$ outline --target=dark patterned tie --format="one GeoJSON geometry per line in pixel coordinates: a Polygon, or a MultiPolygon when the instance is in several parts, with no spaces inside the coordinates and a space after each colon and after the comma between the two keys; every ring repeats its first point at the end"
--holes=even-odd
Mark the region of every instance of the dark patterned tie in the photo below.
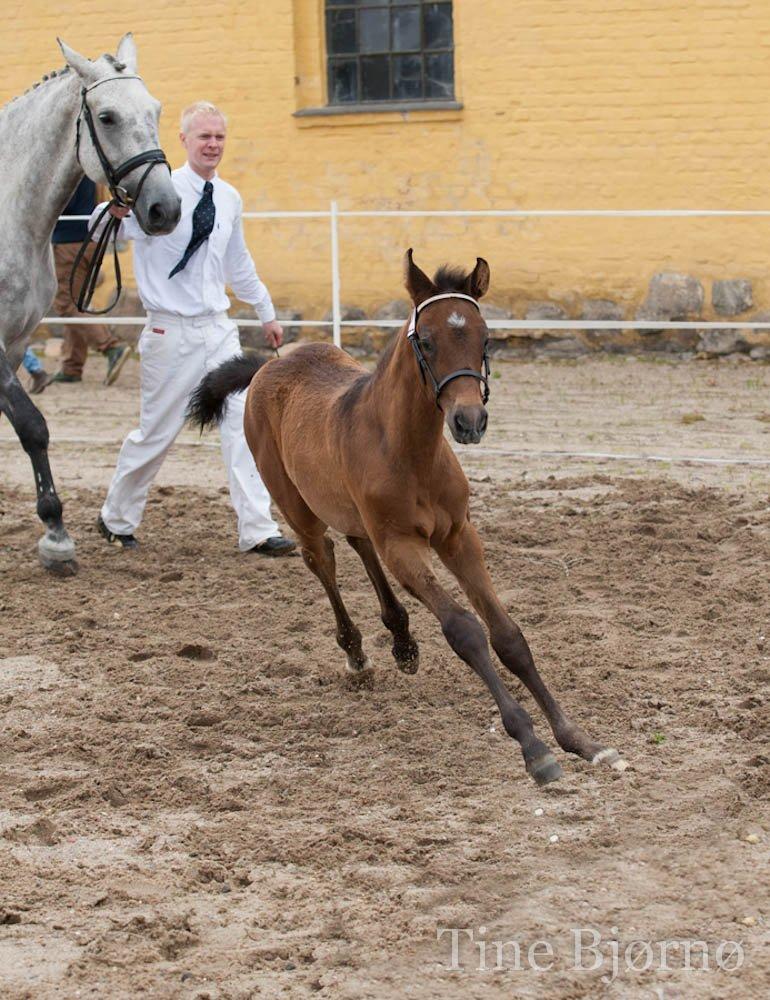
{"type": "Polygon", "coordinates": [[[213,184],[208,180],[204,185],[204,192],[193,213],[192,220],[192,232],[190,241],[182,257],[169,274],[169,278],[184,269],[192,255],[206,241],[213,230],[216,211],[212,196],[213,190],[213,184]]]}

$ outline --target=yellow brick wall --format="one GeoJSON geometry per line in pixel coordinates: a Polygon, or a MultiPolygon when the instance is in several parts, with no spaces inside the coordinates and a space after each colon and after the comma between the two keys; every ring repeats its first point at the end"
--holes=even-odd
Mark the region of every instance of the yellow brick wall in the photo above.
{"type": "MultiPolygon", "coordinates": [[[[182,161],[175,135],[179,108],[202,97],[220,104],[230,116],[229,150],[221,173],[241,190],[247,210],[325,209],[334,198],[342,209],[439,208],[765,208],[770,180],[767,155],[770,87],[770,2],[754,0],[455,0],[456,85],[462,111],[311,118],[293,117],[294,110],[323,102],[322,0],[201,0],[144,2],[11,0],[0,42],[2,98],[13,96],[60,62],[55,35],[91,56],[115,47],[120,32],[133,29],[139,49],[141,73],[164,105],[162,141],[174,165],[182,161]]],[[[370,306],[401,294],[400,257],[408,245],[427,269],[445,260],[470,264],[478,253],[492,263],[492,298],[505,305],[551,296],[574,310],[576,296],[610,296],[632,307],[642,298],[653,271],[673,268],[695,274],[707,283],[714,278],[746,277],[754,281],[756,304],[770,309],[767,263],[770,249],[770,220],[550,220],[519,221],[342,220],[342,301],[370,306]]],[[[316,317],[329,307],[329,237],[323,220],[249,222],[247,231],[257,264],[279,305],[293,305],[316,317]]]]}

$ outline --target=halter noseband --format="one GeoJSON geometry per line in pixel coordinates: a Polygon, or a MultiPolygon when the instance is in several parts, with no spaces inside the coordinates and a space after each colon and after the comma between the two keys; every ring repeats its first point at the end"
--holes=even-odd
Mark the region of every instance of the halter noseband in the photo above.
{"type": "Polygon", "coordinates": [[[100,143],[87,97],[88,92],[105,83],[142,78],[135,75],[109,77],[81,89],[81,105],[76,124],[76,156],[81,169],[80,151],[81,121],[85,121],[91,141],[107,181],[112,198],[96,219],[79,250],[70,275],[70,294],[79,311],[97,315],[107,313],[116,305],[122,290],[121,274],[116,245],[117,233],[122,219],[111,216],[97,241],[87,272],[76,295],[74,287],[76,271],[91,243],[92,236],[111,207],[130,208],[136,203],[149,173],[157,164],[164,164],[171,173],[171,168],[162,149],[156,148],[139,153],[113,168],[100,143]],[[89,308],[97,284],[102,263],[110,241],[112,241],[116,286],[116,293],[108,306],[100,310],[93,310],[89,308]],[[132,197],[120,183],[127,174],[143,164],[148,164],[132,197]]]}
{"type": "Polygon", "coordinates": [[[490,371],[488,349],[485,344],[483,355],[483,371],[479,372],[473,369],[459,369],[446,376],[439,382],[433,373],[424,355],[420,338],[417,329],[417,321],[420,314],[427,306],[437,301],[447,299],[462,299],[472,302],[480,312],[479,302],[471,296],[458,292],[451,292],[436,295],[429,298],[414,307],[407,332],[407,337],[412,345],[419,365],[423,382],[427,382],[426,376],[430,378],[435,394],[435,402],[439,407],[439,398],[442,391],[450,382],[459,377],[468,376],[475,378],[483,384],[482,399],[485,406],[488,401],[490,393],[489,386],[489,379],[490,371]]]}

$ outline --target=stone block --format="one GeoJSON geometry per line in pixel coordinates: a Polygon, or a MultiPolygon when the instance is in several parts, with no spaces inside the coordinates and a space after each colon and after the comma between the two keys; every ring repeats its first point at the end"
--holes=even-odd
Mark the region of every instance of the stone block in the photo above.
{"type": "Polygon", "coordinates": [[[412,310],[412,304],[406,299],[395,299],[387,302],[376,309],[373,314],[373,318],[380,320],[395,320],[404,321],[409,318],[412,310]]]}
{"type": "Polygon", "coordinates": [[[579,318],[586,321],[622,321],[626,315],[623,307],[614,301],[606,299],[587,299],[582,302],[579,318]]]}
{"type": "MultiPolygon", "coordinates": [[[[513,314],[510,310],[491,303],[481,302],[480,304],[481,314],[487,322],[494,320],[508,320],[513,318],[513,314]]],[[[511,328],[506,329],[490,328],[489,333],[491,341],[505,341],[511,336],[513,332],[511,328]]]]}
{"type": "Polygon", "coordinates": [[[712,288],[712,304],[715,312],[721,316],[737,316],[751,308],[753,304],[752,284],[748,279],[714,280],[712,288]]]}
{"type": "Polygon", "coordinates": [[[701,315],[704,303],[704,289],[702,283],[694,277],[674,272],[660,272],[655,274],[651,280],[646,298],[637,311],[636,318],[642,320],[681,321],[701,315]]]}
{"type": "Polygon", "coordinates": [[[700,353],[715,357],[736,353],[748,353],[750,346],[743,335],[743,330],[714,328],[701,331],[696,347],[700,353]]]}

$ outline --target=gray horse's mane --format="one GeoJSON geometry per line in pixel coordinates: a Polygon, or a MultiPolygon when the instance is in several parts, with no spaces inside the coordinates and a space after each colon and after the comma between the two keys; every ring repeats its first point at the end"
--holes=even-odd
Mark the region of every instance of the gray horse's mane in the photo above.
{"type": "MultiPolygon", "coordinates": [[[[22,95],[17,95],[9,100],[3,107],[4,108],[20,98],[48,82],[71,72],[70,65],[66,65],[59,69],[54,69],[50,73],[46,74],[38,81],[34,83],[24,91],[22,95]]],[[[119,61],[109,53],[105,53],[101,58],[105,59],[114,69],[118,73],[123,71],[127,68],[125,63],[119,61]]]]}

